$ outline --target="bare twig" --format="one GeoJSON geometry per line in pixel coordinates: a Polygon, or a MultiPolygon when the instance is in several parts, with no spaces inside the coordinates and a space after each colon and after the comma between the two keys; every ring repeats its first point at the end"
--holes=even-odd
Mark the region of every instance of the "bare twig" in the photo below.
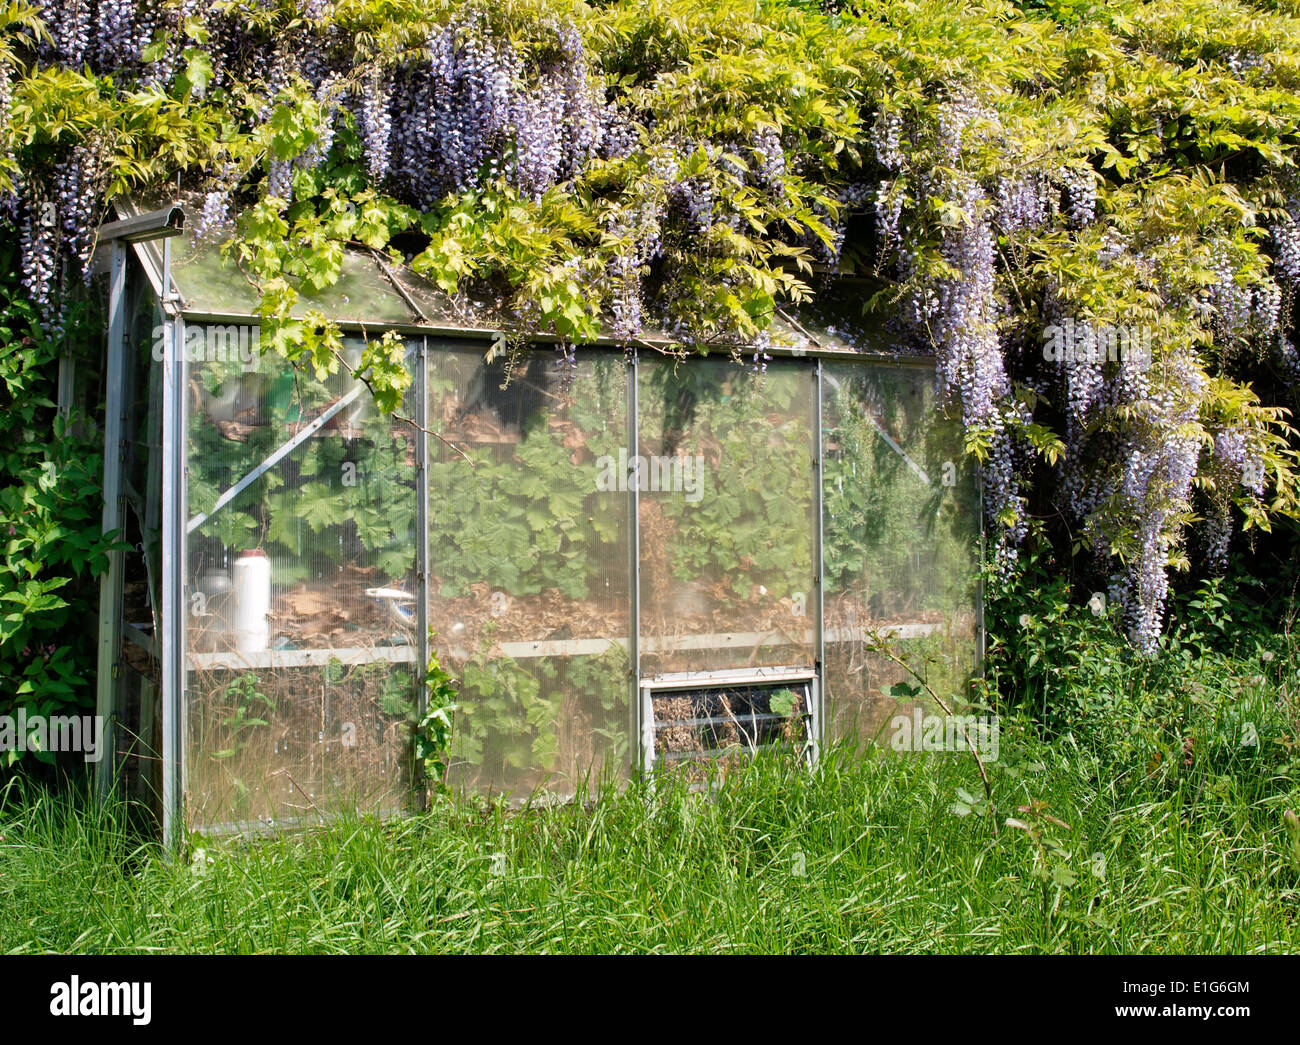
{"type": "MultiPolygon", "coordinates": [[[[395,419],[408,424],[419,431],[434,437],[460,456],[474,468],[475,463],[463,450],[437,432],[422,426],[412,418],[394,411],[392,415],[395,419]]],[[[370,392],[372,397],[376,395],[375,390],[369,379],[352,367],[348,363],[337,350],[333,350],[334,356],[353,378],[361,382],[370,392]]]]}
{"type": "Polygon", "coordinates": [[[391,268],[377,250],[372,249],[371,252],[374,259],[390,283],[409,308],[420,323],[428,324],[428,320],[407,290],[400,283],[391,268]]]}
{"type": "Polygon", "coordinates": [[[323,820],[325,819],[312,799],[297,782],[287,768],[277,771],[287,777],[291,783],[306,800],[314,812],[323,820]]]}
{"type": "MultiPolygon", "coordinates": [[[[878,631],[869,631],[868,636],[869,643],[875,651],[882,654],[906,671],[924,688],[934,702],[951,718],[957,718],[954,712],[929,684],[927,680],[893,650],[882,633],[878,631]]],[[[971,738],[965,723],[961,724],[963,736],[976,763],[991,815],[993,808],[991,786],[985,765],[979,753],[978,748],[971,738]]],[[[996,828],[996,817],[994,823],[996,828]]]]}
{"type": "Polygon", "coordinates": [[[1025,302],[1015,278],[1013,268],[1002,249],[998,247],[998,253],[1003,259],[1005,269],[1014,291],[1022,308],[1025,308],[1025,302]]]}

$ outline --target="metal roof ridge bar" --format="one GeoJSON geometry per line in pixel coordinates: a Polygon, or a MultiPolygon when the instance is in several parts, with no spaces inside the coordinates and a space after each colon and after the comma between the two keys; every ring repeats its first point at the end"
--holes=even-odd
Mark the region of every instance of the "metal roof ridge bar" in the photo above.
{"type": "MultiPolygon", "coordinates": [[[[97,242],[107,242],[119,239],[130,244],[183,235],[185,231],[185,213],[180,205],[174,203],[153,211],[137,214],[102,224],[98,229],[97,242]]],[[[119,206],[119,210],[128,208],[119,206]]]]}
{"type": "Polygon", "coordinates": [[[262,462],[251,472],[220,496],[209,512],[200,513],[189,520],[186,532],[191,533],[215,515],[262,475],[314,434],[326,423],[359,396],[366,386],[359,384],[338,400],[262,462]]]}
{"type": "MultiPolygon", "coordinates": [[[[423,335],[456,343],[458,347],[470,347],[468,343],[490,341],[501,332],[499,327],[462,325],[436,322],[372,321],[345,317],[332,320],[346,333],[359,333],[377,328],[411,336],[423,335]]],[[[774,344],[765,350],[775,358],[824,358],[913,367],[934,367],[934,354],[868,349],[839,348],[823,345],[811,348],[774,344]]],[[[263,318],[257,311],[219,311],[186,302],[178,306],[173,300],[167,307],[182,312],[190,323],[248,323],[263,318]]],[[[602,335],[578,343],[578,347],[627,352],[626,343],[612,336],[602,335]]],[[[748,345],[714,346],[707,353],[687,350],[686,359],[731,358],[731,347],[739,348],[743,352],[748,345]]],[[[666,348],[677,342],[652,336],[638,339],[644,347],[665,355],[676,356],[666,348]]],[[[530,343],[551,345],[563,342],[564,337],[545,331],[532,331],[526,335],[530,343]]]]}

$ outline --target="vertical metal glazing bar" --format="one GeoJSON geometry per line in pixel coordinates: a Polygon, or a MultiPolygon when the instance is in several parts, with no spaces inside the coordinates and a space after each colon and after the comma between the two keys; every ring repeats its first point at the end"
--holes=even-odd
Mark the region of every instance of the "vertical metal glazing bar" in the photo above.
{"type": "Polygon", "coordinates": [[[162,633],[159,637],[162,677],[163,778],[162,811],[164,845],[177,852],[183,838],[184,750],[185,728],[185,642],[184,585],[186,554],[186,362],[184,350],[184,321],[175,315],[166,320],[167,348],[164,359],[162,442],[163,467],[162,558],[162,633]]]}
{"type": "Polygon", "coordinates": [[[65,343],[60,356],[57,383],[57,413],[66,420],[70,417],[75,389],[75,357],[70,343],[65,335],[65,343]]]}
{"type": "Polygon", "coordinates": [[[430,654],[428,611],[429,606],[430,542],[429,495],[430,491],[429,468],[429,405],[428,401],[429,379],[429,349],[428,338],[422,336],[416,366],[416,420],[419,427],[415,433],[417,470],[416,483],[417,512],[416,561],[417,578],[416,633],[417,662],[415,669],[417,692],[417,707],[421,716],[426,712],[428,695],[424,680],[430,654]]]}
{"type": "Polygon", "coordinates": [[[814,535],[816,577],[815,582],[815,668],[818,678],[814,711],[814,759],[826,739],[825,630],[824,581],[824,477],[823,456],[824,450],[823,427],[823,360],[819,357],[815,362],[813,377],[814,388],[813,427],[814,482],[813,501],[815,508],[814,535]]]}
{"type": "MultiPolygon", "coordinates": [[[[109,277],[108,338],[105,378],[105,394],[102,531],[106,534],[121,529],[124,520],[122,470],[124,451],[123,419],[130,390],[125,385],[125,319],[127,268],[126,247],[119,239],[112,242],[109,277]]],[[[116,770],[116,699],[121,633],[124,557],[120,550],[108,555],[108,568],[101,578],[97,670],[96,712],[102,724],[105,748],[96,767],[96,784],[101,796],[109,793],[116,770]]]]}
{"type": "MultiPolygon", "coordinates": [[[[638,750],[643,747],[643,714],[640,690],[641,667],[640,660],[640,638],[641,632],[639,482],[628,481],[629,508],[630,584],[631,600],[628,643],[630,671],[630,723],[631,735],[638,750]]],[[[639,358],[634,348],[628,361],[627,441],[629,445],[629,459],[634,459],[639,452],[639,358]]],[[[642,750],[642,758],[635,760],[634,764],[640,764],[645,756],[642,750]]]]}
{"type": "Polygon", "coordinates": [[[653,698],[651,689],[646,687],[637,689],[637,702],[640,706],[642,726],[638,739],[641,752],[640,771],[648,777],[653,771],[655,757],[655,736],[653,716],[653,698]]]}
{"type": "Polygon", "coordinates": [[[162,303],[165,309],[172,304],[175,297],[170,277],[171,251],[171,238],[163,238],[162,243],[162,272],[161,277],[162,303]]]}

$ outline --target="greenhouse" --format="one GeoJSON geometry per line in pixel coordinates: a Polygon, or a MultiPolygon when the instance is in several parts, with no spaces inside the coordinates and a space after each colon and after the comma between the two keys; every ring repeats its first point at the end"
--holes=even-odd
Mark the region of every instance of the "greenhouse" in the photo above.
{"type": "Polygon", "coordinates": [[[932,360],[898,355],[884,337],[847,339],[823,318],[789,314],[777,325],[767,365],[748,366],[726,353],[680,355],[652,336],[630,346],[602,340],[567,351],[512,352],[501,329],[375,253],[349,252],[339,283],[306,303],[347,330],[339,373],[322,381],[258,347],[257,292],[217,249],[192,242],[180,206],[133,212],[101,229],[97,267],[108,277],[104,527],[126,535],[103,580],[98,707],[114,721],[115,757],[100,764],[157,815],[168,839],[186,830],[244,830],[316,819],[339,809],[396,813],[418,801],[411,737],[424,697],[425,668],[432,655],[459,683],[447,782],[457,791],[564,798],[670,765],[778,746],[811,760],[828,740],[876,737],[900,704],[890,688],[909,675],[872,642],[883,633],[915,659],[938,694],[959,695],[978,661],[982,634],[977,570],[981,522],[977,477],[962,461],[960,428],[937,408],[932,360]],[[381,414],[354,368],[368,339],[399,335],[412,381],[401,410],[381,414]]]}

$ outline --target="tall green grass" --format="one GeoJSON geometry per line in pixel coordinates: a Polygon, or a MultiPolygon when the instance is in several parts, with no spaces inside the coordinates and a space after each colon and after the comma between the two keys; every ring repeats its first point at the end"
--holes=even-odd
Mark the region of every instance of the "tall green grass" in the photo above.
{"type": "Polygon", "coordinates": [[[987,799],[973,759],[963,753],[902,755],[832,746],[812,772],[773,755],[694,789],[671,777],[565,804],[510,810],[499,804],[445,801],[428,814],[399,821],[352,820],[255,841],[194,839],[179,860],[132,831],[127,811],[16,781],[0,787],[0,952],[927,952],[1253,953],[1300,950],[1300,655],[1287,627],[1242,621],[1241,604],[1212,581],[1179,606],[1160,658],[1139,661],[1063,580],[1049,577],[1026,592],[997,620],[984,699],[1003,711],[998,761],[990,765],[987,799]]]}
{"type": "Polygon", "coordinates": [[[450,806],[402,822],[353,821],[268,840],[212,844],[172,863],[155,844],[135,842],[119,811],[43,794],[7,795],[0,823],[0,948],[7,952],[1029,952],[1264,952],[1296,949],[1300,871],[1281,812],[1298,804],[1294,779],[1247,781],[1121,773],[1070,742],[1048,745],[1013,726],[992,773],[994,812],[982,814],[980,783],[969,759],[955,754],[882,758],[834,748],[812,773],[766,758],[700,792],[667,781],[590,801],[514,812],[492,806],[450,806]]]}

